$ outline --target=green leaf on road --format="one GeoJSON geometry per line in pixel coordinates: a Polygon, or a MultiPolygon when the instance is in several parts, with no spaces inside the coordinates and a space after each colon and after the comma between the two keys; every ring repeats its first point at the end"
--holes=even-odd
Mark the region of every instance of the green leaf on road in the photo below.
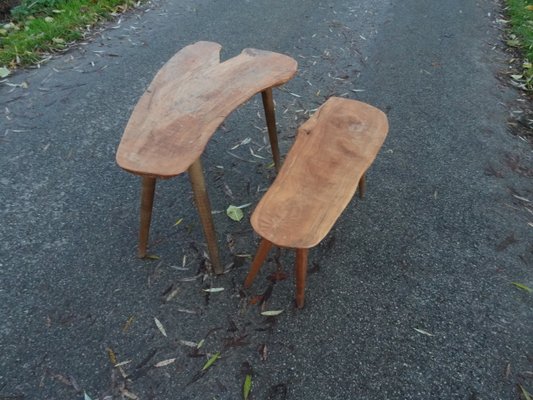
{"type": "Polygon", "coordinates": [[[205,364],[202,369],[202,371],[204,371],[206,370],[214,364],[220,357],[220,352],[218,352],[212,356],[205,364]]]}
{"type": "Polygon", "coordinates": [[[243,212],[239,207],[232,205],[231,205],[227,208],[226,212],[227,216],[231,219],[238,222],[239,221],[243,218],[243,212]]]}
{"type": "Polygon", "coordinates": [[[524,399],[525,400],[533,400],[531,395],[522,385],[518,384],[519,388],[521,389],[522,395],[524,399]]]}
{"type": "Polygon", "coordinates": [[[10,75],[10,70],[5,67],[0,67],[0,78],[5,78],[10,75]]]}
{"type": "Polygon", "coordinates": [[[247,374],[244,382],[243,389],[243,396],[244,400],[248,400],[249,395],[251,391],[252,385],[252,376],[249,374],[247,374]]]}
{"type": "Polygon", "coordinates": [[[525,285],[517,282],[512,282],[513,285],[518,288],[529,293],[533,292],[533,289],[532,289],[525,285]]]}

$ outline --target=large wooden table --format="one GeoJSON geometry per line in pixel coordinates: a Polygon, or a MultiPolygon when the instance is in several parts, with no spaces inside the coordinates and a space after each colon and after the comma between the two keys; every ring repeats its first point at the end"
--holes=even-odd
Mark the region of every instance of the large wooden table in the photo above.
{"type": "Polygon", "coordinates": [[[283,54],[253,49],[245,49],[239,55],[221,63],[219,54],[221,45],[211,42],[198,42],[182,49],[161,68],[137,104],[130,118],[117,151],[116,159],[119,166],[126,170],[142,177],[141,219],[138,254],[141,258],[146,256],[156,179],[173,177],[188,171],[208,247],[209,257],[216,273],[223,273],[222,269],[206,186],[200,158],[209,140],[226,117],[240,105],[261,91],[270,141],[276,170],[280,169],[280,158],[277,139],[272,88],[284,84],[296,74],[297,61],[283,54]]]}

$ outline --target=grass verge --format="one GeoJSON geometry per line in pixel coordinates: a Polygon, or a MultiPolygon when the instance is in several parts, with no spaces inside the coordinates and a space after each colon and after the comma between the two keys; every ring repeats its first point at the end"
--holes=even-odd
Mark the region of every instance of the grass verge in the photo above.
{"type": "Polygon", "coordinates": [[[41,60],[44,54],[65,49],[70,42],[82,38],[89,27],[102,20],[107,19],[125,10],[130,6],[134,4],[133,0],[35,0],[31,1],[23,0],[21,4],[12,10],[12,20],[0,26],[0,67],[6,67],[10,69],[37,63],[41,60]]]}
{"type": "Polygon", "coordinates": [[[522,65],[522,74],[512,75],[513,80],[518,83],[518,86],[528,91],[533,91],[533,4],[533,0],[507,0],[507,10],[510,21],[512,34],[507,42],[509,46],[518,48],[522,51],[524,59],[522,65]]]}

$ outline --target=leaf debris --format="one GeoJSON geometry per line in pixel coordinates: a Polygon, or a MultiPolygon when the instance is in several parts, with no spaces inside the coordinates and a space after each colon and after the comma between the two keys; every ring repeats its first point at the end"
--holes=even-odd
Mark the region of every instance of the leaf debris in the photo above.
{"type": "Polygon", "coordinates": [[[520,289],[529,293],[532,293],[533,291],[531,288],[521,283],[517,282],[511,282],[512,284],[513,285],[519,289],[520,289]]]}
{"type": "Polygon", "coordinates": [[[163,335],[163,336],[167,337],[167,334],[165,329],[163,325],[158,319],[154,317],[154,321],[156,325],[159,330],[163,335]]]}
{"type": "Polygon", "coordinates": [[[220,357],[220,352],[217,352],[206,362],[202,369],[202,371],[204,371],[206,370],[214,364],[220,357]]]}
{"type": "Polygon", "coordinates": [[[154,365],[155,368],[159,368],[162,367],[167,366],[175,362],[176,360],[176,358],[173,358],[169,359],[163,360],[159,362],[154,365]]]}
{"type": "Polygon", "coordinates": [[[283,310],[269,310],[261,312],[261,315],[264,316],[271,317],[281,315],[279,314],[283,313],[283,310]]]}
{"type": "Polygon", "coordinates": [[[434,336],[434,334],[432,334],[424,330],[416,328],[412,328],[419,333],[423,334],[427,336],[431,336],[430,337],[434,336]]]}
{"type": "Polygon", "coordinates": [[[244,400],[247,400],[251,391],[252,387],[252,375],[248,374],[247,373],[243,386],[243,396],[244,400]]]}

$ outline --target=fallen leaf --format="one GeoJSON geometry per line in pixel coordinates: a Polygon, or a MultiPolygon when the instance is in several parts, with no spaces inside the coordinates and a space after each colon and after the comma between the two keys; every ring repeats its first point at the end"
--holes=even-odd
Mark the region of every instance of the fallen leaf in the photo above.
{"type": "Polygon", "coordinates": [[[224,288],[222,287],[218,287],[220,288],[215,288],[203,289],[204,292],[212,293],[216,293],[219,292],[224,291],[224,288]]]}
{"type": "Polygon", "coordinates": [[[167,337],[167,334],[164,327],[160,321],[156,318],[154,316],[154,320],[156,325],[160,331],[163,335],[163,336],[167,337]]]}
{"type": "Polygon", "coordinates": [[[431,337],[431,336],[435,336],[434,335],[424,330],[416,328],[412,328],[416,331],[420,333],[431,337]]]}
{"type": "Polygon", "coordinates": [[[108,347],[107,349],[106,347],[106,351],[108,355],[109,361],[110,359],[111,364],[115,365],[117,364],[117,360],[116,355],[112,349],[108,347]]]}
{"type": "Polygon", "coordinates": [[[175,222],[173,226],[176,226],[180,224],[183,220],[183,218],[181,218],[179,219],[175,222]]]}
{"type": "Polygon", "coordinates": [[[134,317],[132,316],[128,318],[128,319],[124,325],[122,329],[123,334],[124,333],[127,332],[127,331],[130,327],[134,320],[134,317]]]}
{"type": "Polygon", "coordinates": [[[180,289],[181,288],[177,287],[170,291],[170,292],[165,298],[165,302],[169,302],[170,301],[175,297],[176,297],[180,290],[180,289]]]}
{"type": "Polygon", "coordinates": [[[200,340],[196,346],[196,349],[200,349],[203,345],[205,343],[205,339],[201,339],[203,340],[200,340]]]}
{"type": "Polygon", "coordinates": [[[514,286],[529,293],[533,292],[533,290],[527,286],[523,284],[516,282],[511,282],[514,286]]]}
{"type": "Polygon", "coordinates": [[[524,398],[524,400],[532,400],[531,394],[521,385],[519,383],[518,386],[520,389],[524,398]]]}
{"type": "Polygon", "coordinates": [[[533,11],[533,5],[527,5],[525,8],[526,10],[533,11]]]}
{"type": "Polygon", "coordinates": [[[198,344],[196,342],[181,340],[179,340],[179,343],[183,345],[188,347],[197,348],[198,344]]]}
{"type": "Polygon", "coordinates": [[[175,362],[176,358],[173,358],[165,360],[159,362],[154,365],[154,367],[158,368],[166,366],[171,364],[175,362]]]}
{"type": "Polygon", "coordinates": [[[206,362],[202,369],[202,371],[204,371],[206,370],[214,364],[220,357],[220,352],[217,352],[206,362]]]}
{"type": "Polygon", "coordinates": [[[92,399],[85,391],[84,394],[84,400],[92,400],[92,399]]]}
{"type": "Polygon", "coordinates": [[[10,70],[8,68],[4,67],[0,67],[0,78],[5,78],[10,75],[10,70]]]}
{"type": "Polygon", "coordinates": [[[518,47],[520,45],[520,41],[517,39],[511,39],[507,41],[507,45],[513,47],[518,47]]]}
{"type": "Polygon", "coordinates": [[[131,360],[126,360],[128,361],[124,361],[119,363],[113,366],[116,368],[129,364],[133,361],[131,360]]]}
{"type": "Polygon", "coordinates": [[[247,374],[243,386],[243,396],[244,400],[247,400],[251,391],[252,385],[252,376],[249,374],[247,374]]]}
{"type": "Polygon", "coordinates": [[[261,315],[264,316],[271,317],[280,315],[283,311],[284,310],[269,310],[261,312],[261,315]]]}
{"type": "Polygon", "coordinates": [[[147,255],[145,258],[153,260],[159,260],[160,258],[159,256],[155,255],[147,255]]]}
{"type": "Polygon", "coordinates": [[[243,212],[240,208],[233,205],[231,205],[227,208],[226,212],[227,216],[231,219],[238,222],[238,221],[242,220],[243,216],[243,212]]]}
{"type": "Polygon", "coordinates": [[[52,42],[58,44],[64,44],[65,42],[65,40],[61,38],[52,38],[52,42]]]}

